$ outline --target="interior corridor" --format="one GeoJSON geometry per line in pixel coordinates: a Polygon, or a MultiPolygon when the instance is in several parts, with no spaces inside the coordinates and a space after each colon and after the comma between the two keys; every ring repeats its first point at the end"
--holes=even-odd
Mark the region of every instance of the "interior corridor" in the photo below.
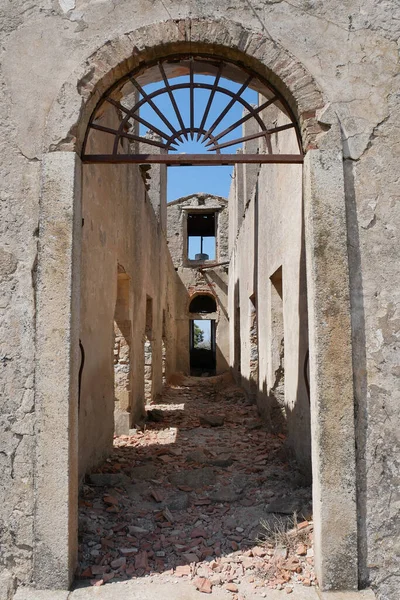
{"type": "Polygon", "coordinates": [[[264,591],[272,588],[291,591],[299,585],[314,586],[311,508],[311,489],[305,485],[304,478],[288,458],[284,434],[270,434],[258,415],[256,405],[248,401],[243,391],[226,375],[201,379],[175,375],[157,402],[146,406],[147,418],[140,428],[128,435],[115,436],[113,452],[101,467],[87,476],[80,495],[80,521],[78,587],[145,577],[155,583],[179,582],[181,586],[188,582],[202,592],[227,591],[232,598],[245,589],[253,595],[235,596],[241,598],[261,598],[264,591]],[[289,522],[297,514],[294,526],[289,522]]]}

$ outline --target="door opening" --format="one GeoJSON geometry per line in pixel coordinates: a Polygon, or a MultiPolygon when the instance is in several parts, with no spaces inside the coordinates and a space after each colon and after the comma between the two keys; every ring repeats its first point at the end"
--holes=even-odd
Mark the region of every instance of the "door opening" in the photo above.
{"type": "Polygon", "coordinates": [[[190,319],[190,371],[192,376],[200,376],[215,375],[216,369],[216,320],[206,319],[198,320],[190,319]]]}

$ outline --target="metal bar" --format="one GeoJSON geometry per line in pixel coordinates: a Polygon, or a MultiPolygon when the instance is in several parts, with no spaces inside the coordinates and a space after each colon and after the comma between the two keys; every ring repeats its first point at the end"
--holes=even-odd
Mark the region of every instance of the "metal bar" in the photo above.
{"type": "MultiPolygon", "coordinates": [[[[167,140],[166,144],[168,148],[173,147],[174,141],[175,140],[177,136],[171,135],[167,140]]],[[[183,134],[187,139],[187,134],[190,133],[190,128],[185,128],[182,130],[177,132],[177,135],[181,136],[183,134]]],[[[199,129],[195,127],[193,131],[195,133],[199,132],[199,129]]],[[[211,140],[214,140],[213,136],[211,136],[211,140]]],[[[200,131],[200,133],[204,133],[204,129],[203,131],[200,131]]],[[[217,153],[219,153],[219,150],[217,150],[217,153]]]]}
{"type": "Polygon", "coordinates": [[[156,113],[159,117],[167,126],[171,131],[172,133],[176,134],[176,130],[164,115],[153,101],[151,97],[145,91],[135,79],[131,78],[129,79],[143,97],[145,101],[147,101],[151,107],[156,113]]]}
{"type": "MultiPolygon", "coordinates": [[[[274,97],[267,101],[255,109],[250,112],[246,115],[234,123],[228,128],[214,137],[215,142],[216,141],[223,137],[251,118],[256,114],[257,114],[275,102],[278,98],[274,97]]],[[[211,139],[206,145],[207,146],[212,145],[211,139]]]]}
{"type": "Polygon", "coordinates": [[[193,62],[193,58],[191,58],[190,63],[190,135],[192,141],[194,137],[194,83],[193,62]]]}
{"type": "Polygon", "coordinates": [[[110,103],[119,109],[123,111],[127,115],[150,129],[165,139],[168,139],[170,136],[153,125],[149,122],[133,112],[132,113],[133,109],[128,109],[124,107],[121,103],[107,96],[106,101],[110,103]]]}
{"type": "Polygon", "coordinates": [[[214,122],[207,132],[204,137],[204,141],[209,138],[210,135],[226,115],[234,104],[240,97],[243,92],[247,88],[251,81],[254,78],[250,75],[238,91],[232,98],[231,100],[219,116],[214,122]]]}
{"type": "Polygon", "coordinates": [[[223,148],[238,144],[238,143],[254,139],[272,134],[281,131],[289,129],[294,127],[294,123],[291,123],[286,125],[273,128],[269,130],[263,131],[232,140],[221,144],[215,144],[213,147],[209,148],[209,151],[213,151],[219,149],[219,150],[223,148]]]}
{"type": "MultiPolygon", "coordinates": [[[[232,105],[236,101],[249,111],[253,110],[253,107],[245,99],[236,96],[238,95],[226,88],[217,86],[215,91],[230,96],[233,101],[232,105]]],[[[146,98],[150,100],[166,93],[165,87],[152,92],[138,102],[131,110],[136,112],[147,102],[146,98]]],[[[213,89],[213,85],[205,83],[195,82],[193,84],[194,89],[204,89],[211,90],[213,89]]],[[[188,88],[188,83],[172,84],[170,87],[171,91],[179,90],[188,88]]],[[[254,114],[254,116],[262,130],[266,130],[266,126],[258,114],[254,114]]],[[[122,120],[120,127],[121,128],[124,123],[122,120]]],[[[172,132],[175,134],[178,132],[174,131],[172,132]]],[[[119,133],[117,129],[115,133],[119,133]]]]}
{"type": "Polygon", "coordinates": [[[303,164],[303,154],[199,154],[141,154],[137,155],[121,154],[112,155],[96,154],[87,154],[82,157],[83,162],[89,164],[114,164],[118,163],[149,164],[186,165],[198,165],[202,166],[244,164],[248,163],[255,164],[303,164]]]}
{"type": "Polygon", "coordinates": [[[208,269],[212,269],[217,267],[225,265],[230,264],[230,261],[224,261],[222,262],[216,263],[209,265],[204,265],[197,267],[197,270],[201,272],[204,270],[208,269]]]}
{"type": "Polygon", "coordinates": [[[172,91],[167,77],[165,73],[165,71],[161,62],[159,62],[158,65],[162,76],[164,81],[165,87],[169,96],[170,100],[175,112],[180,126],[182,130],[185,129],[185,126],[180,112],[174,96],[172,91]]]}
{"type": "MultiPolygon", "coordinates": [[[[167,150],[168,146],[164,143],[153,140],[148,139],[132,134],[125,132],[120,132],[117,137],[124,137],[128,139],[145,143],[151,145],[159,147],[167,150]]],[[[106,127],[96,124],[92,123],[91,128],[107,133],[111,134],[115,136],[116,135],[116,131],[110,128],[106,127]]]]}
{"type": "MultiPolygon", "coordinates": [[[[200,130],[203,130],[210,110],[213,101],[219,82],[222,73],[223,65],[221,62],[218,68],[217,74],[212,87],[203,117],[200,126],[200,130]]],[[[198,142],[200,138],[200,132],[197,137],[198,142]]]]}

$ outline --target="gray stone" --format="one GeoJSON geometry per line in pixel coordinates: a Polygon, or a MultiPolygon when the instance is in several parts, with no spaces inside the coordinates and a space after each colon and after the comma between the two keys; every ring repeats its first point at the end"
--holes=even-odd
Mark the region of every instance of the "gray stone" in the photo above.
{"type": "Polygon", "coordinates": [[[70,592],[63,590],[37,590],[23,587],[19,587],[13,600],[69,600],[70,592]]]}
{"type": "Polygon", "coordinates": [[[295,513],[299,514],[302,508],[302,502],[295,498],[278,498],[269,503],[265,507],[265,512],[269,513],[273,513],[287,515],[292,515],[295,513]]]}
{"type": "Polygon", "coordinates": [[[157,468],[151,464],[136,467],[131,470],[131,475],[133,479],[140,480],[146,480],[155,478],[157,474],[157,468]]]}
{"type": "Polygon", "coordinates": [[[200,423],[201,425],[206,426],[215,427],[219,427],[223,426],[224,422],[224,417],[220,415],[203,415],[199,417],[200,423]]]}
{"type": "Polygon", "coordinates": [[[111,487],[121,485],[126,485],[130,483],[130,479],[126,475],[122,473],[92,473],[87,476],[88,483],[94,486],[99,487],[111,487]]]}
{"type": "Polygon", "coordinates": [[[169,480],[175,485],[185,485],[195,489],[208,485],[214,484],[216,480],[216,476],[214,470],[210,467],[204,467],[188,471],[184,471],[170,475],[169,480]]]}
{"type": "Polygon", "coordinates": [[[189,505],[189,495],[184,492],[178,492],[167,498],[164,504],[171,510],[182,510],[186,509],[189,505]]]}
{"type": "Polygon", "coordinates": [[[18,264],[16,259],[14,255],[0,248],[0,281],[4,279],[15,272],[18,264]]]}
{"type": "Polygon", "coordinates": [[[186,457],[186,461],[190,463],[194,462],[195,463],[206,464],[209,460],[204,451],[200,449],[196,449],[189,453],[186,457]]]}
{"type": "Polygon", "coordinates": [[[208,464],[218,467],[225,468],[231,466],[234,462],[234,458],[230,455],[222,455],[218,457],[217,458],[208,460],[208,464]]]}
{"type": "Polygon", "coordinates": [[[231,487],[224,487],[216,490],[212,492],[209,496],[212,501],[216,503],[225,503],[225,502],[229,503],[237,501],[241,497],[237,490],[231,487]]]}

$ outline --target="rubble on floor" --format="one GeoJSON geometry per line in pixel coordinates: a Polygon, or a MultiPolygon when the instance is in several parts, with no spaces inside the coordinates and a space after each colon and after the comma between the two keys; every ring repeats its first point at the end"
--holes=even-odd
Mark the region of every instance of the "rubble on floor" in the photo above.
{"type": "Polygon", "coordinates": [[[259,419],[255,405],[250,405],[241,389],[225,382],[222,390],[219,378],[187,378],[179,385],[167,387],[158,403],[147,407],[153,417],[140,432],[139,427],[133,435],[115,437],[113,454],[96,473],[88,475],[81,491],[79,525],[80,533],[78,578],[98,587],[108,582],[147,576],[165,581],[173,579],[190,580],[197,589],[208,595],[217,587],[231,592],[232,600],[240,599],[238,584],[245,581],[260,589],[283,589],[290,594],[295,584],[314,586],[310,487],[301,486],[301,475],[288,460],[284,445],[285,436],[268,433],[259,419]],[[298,515],[298,522],[292,522],[293,512],[298,515]]]}

